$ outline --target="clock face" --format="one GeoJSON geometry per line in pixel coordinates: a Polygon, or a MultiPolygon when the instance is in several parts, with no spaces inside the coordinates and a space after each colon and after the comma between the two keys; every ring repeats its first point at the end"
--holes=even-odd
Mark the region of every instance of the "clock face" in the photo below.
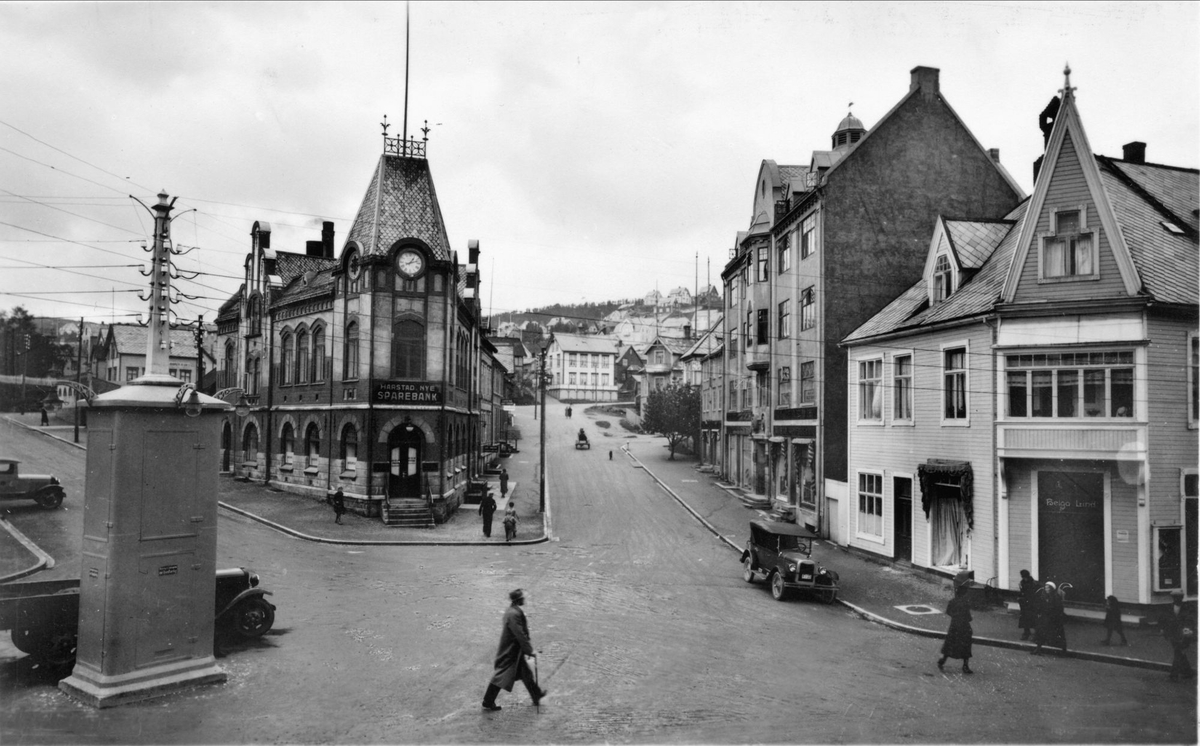
{"type": "Polygon", "coordinates": [[[396,261],[398,271],[407,278],[411,279],[416,277],[421,274],[424,269],[424,258],[422,254],[417,251],[411,249],[407,249],[399,253],[396,261]]]}

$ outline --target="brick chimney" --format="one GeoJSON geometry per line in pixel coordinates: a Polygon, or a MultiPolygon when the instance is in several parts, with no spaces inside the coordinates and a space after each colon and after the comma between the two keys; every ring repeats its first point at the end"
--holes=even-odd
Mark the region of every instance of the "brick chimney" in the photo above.
{"type": "Polygon", "coordinates": [[[1131,163],[1140,164],[1145,164],[1145,159],[1146,143],[1138,141],[1134,141],[1123,145],[1123,160],[1131,163]]]}
{"type": "Polygon", "coordinates": [[[911,69],[911,75],[910,92],[920,90],[923,96],[928,98],[936,97],[939,93],[939,69],[930,67],[919,66],[911,69]]]}
{"type": "Polygon", "coordinates": [[[323,256],[326,258],[334,258],[334,223],[330,221],[323,221],[322,226],[321,241],[323,249],[323,256]]]}

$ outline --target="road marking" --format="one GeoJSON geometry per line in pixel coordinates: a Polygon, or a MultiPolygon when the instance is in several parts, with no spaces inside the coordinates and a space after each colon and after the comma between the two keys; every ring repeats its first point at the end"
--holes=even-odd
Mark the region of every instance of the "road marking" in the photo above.
{"type": "Polygon", "coordinates": [[[925,605],[900,605],[893,607],[911,615],[923,615],[938,614],[942,613],[938,609],[925,605]]]}

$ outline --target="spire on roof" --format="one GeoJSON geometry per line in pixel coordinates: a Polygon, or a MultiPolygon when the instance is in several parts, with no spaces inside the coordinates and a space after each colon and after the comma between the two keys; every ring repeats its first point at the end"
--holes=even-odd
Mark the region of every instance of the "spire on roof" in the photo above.
{"type": "Polygon", "coordinates": [[[1071,70],[1068,62],[1064,69],[1064,75],[1065,79],[1064,86],[1059,92],[1064,100],[1068,98],[1073,98],[1073,91],[1076,89],[1070,85],[1070,78],[1071,70]]]}

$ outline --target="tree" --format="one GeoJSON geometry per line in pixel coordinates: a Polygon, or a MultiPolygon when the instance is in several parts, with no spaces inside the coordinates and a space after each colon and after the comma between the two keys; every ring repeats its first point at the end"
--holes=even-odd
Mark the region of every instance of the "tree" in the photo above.
{"type": "Polygon", "coordinates": [[[644,431],[661,435],[667,438],[670,454],[669,459],[673,460],[676,447],[686,439],[691,438],[699,431],[701,419],[701,399],[698,387],[682,384],[672,384],[662,389],[652,391],[647,398],[642,425],[644,431]]]}

